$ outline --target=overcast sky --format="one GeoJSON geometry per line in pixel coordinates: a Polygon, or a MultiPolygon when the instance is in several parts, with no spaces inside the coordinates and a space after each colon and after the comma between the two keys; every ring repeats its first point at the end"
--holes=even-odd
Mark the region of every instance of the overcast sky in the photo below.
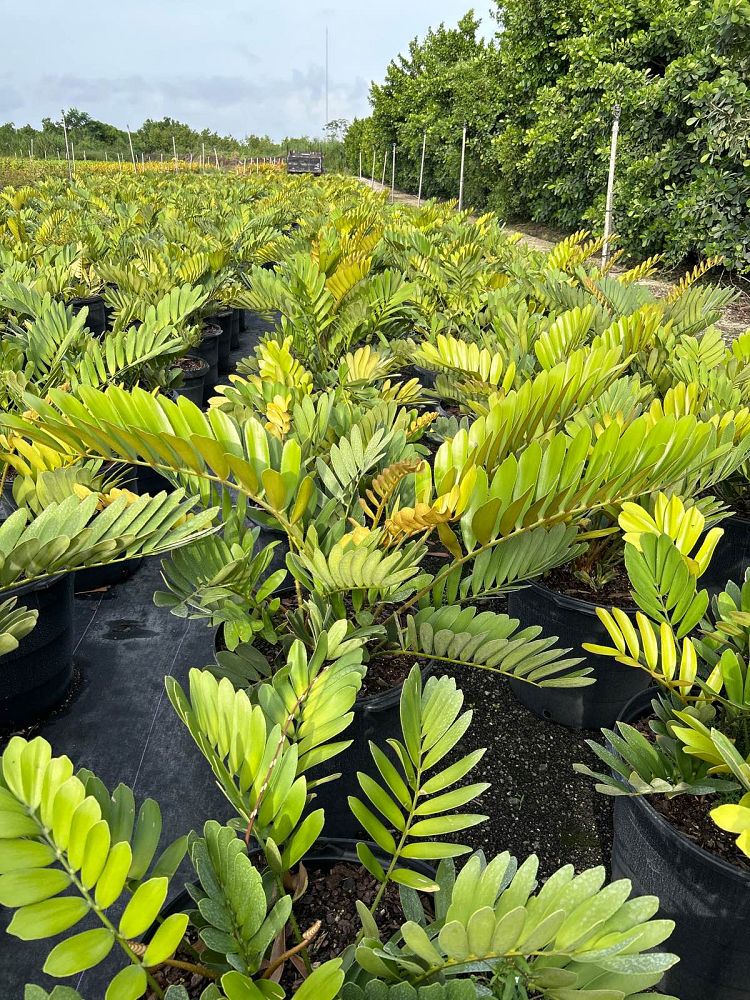
{"type": "MultiPolygon", "coordinates": [[[[58,117],[61,108],[74,106],[114,125],[136,127],[146,118],[176,117],[200,129],[206,127],[241,137],[248,133],[269,134],[278,140],[286,135],[319,134],[325,118],[324,54],[326,23],[330,33],[329,118],[353,118],[367,113],[369,81],[382,79],[389,60],[407,47],[409,40],[443,21],[453,25],[472,5],[471,0],[322,0],[268,0],[252,3],[235,0],[65,0],[10,0],[2,5],[5,43],[0,71],[0,122],[39,125],[43,116],[58,117]]],[[[489,35],[493,29],[487,0],[473,4],[489,35]]]]}

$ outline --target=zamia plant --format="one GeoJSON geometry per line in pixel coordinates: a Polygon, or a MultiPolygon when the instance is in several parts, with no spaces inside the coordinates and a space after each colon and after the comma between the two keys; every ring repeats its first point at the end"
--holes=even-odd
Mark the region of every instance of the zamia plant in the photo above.
{"type": "Polygon", "coordinates": [[[226,973],[234,969],[250,977],[259,971],[273,942],[285,927],[291,914],[292,898],[284,893],[273,902],[268,899],[261,875],[248,856],[244,842],[238,838],[235,830],[212,820],[205,823],[202,837],[193,837],[190,847],[190,858],[201,884],[189,887],[197,909],[192,920],[206,949],[201,954],[201,965],[226,973]]]}
{"type": "Polygon", "coordinates": [[[0,656],[10,653],[17,649],[20,641],[35,628],[38,618],[38,609],[29,609],[23,606],[18,607],[18,599],[14,597],[0,603],[0,656]]]}
{"type": "Polygon", "coordinates": [[[662,494],[657,497],[654,517],[637,504],[624,504],[619,520],[625,539],[625,562],[632,588],[632,596],[639,608],[634,623],[622,609],[597,608],[597,615],[613,641],[613,647],[584,642],[584,648],[596,654],[610,657],[627,666],[645,670],[664,690],[672,692],[685,703],[692,700],[705,701],[721,693],[724,683],[720,663],[704,681],[698,677],[698,650],[690,634],[704,617],[709,603],[708,592],[697,588],[697,579],[706,568],[723,531],[717,528],[708,532],[697,551],[693,551],[700,540],[705,523],[702,513],[695,508],[686,508],[678,497],[668,498],[662,494]]]}
{"type": "Polygon", "coordinates": [[[471,666],[541,687],[582,687],[594,683],[590,667],[578,667],[581,658],[564,656],[570,651],[556,648],[556,637],[542,636],[540,625],[519,629],[517,619],[490,611],[479,611],[473,606],[462,607],[456,603],[434,607],[427,605],[413,615],[408,614],[405,627],[398,626],[398,639],[392,651],[397,655],[418,657],[426,662],[449,663],[462,666],[471,666]]]}
{"type": "Polygon", "coordinates": [[[598,791],[610,795],[721,795],[723,802],[709,813],[720,828],[737,835],[737,848],[750,855],[750,746],[746,740],[750,715],[750,661],[748,657],[750,582],[747,578],[741,587],[731,582],[715,599],[708,615],[709,593],[697,590],[696,579],[707,567],[718,537],[707,535],[697,552],[704,519],[695,509],[686,510],[678,499],[659,498],[654,517],[634,505],[622,512],[620,522],[626,532],[625,556],[634,600],[639,607],[634,624],[622,609],[596,609],[613,642],[613,647],[585,644],[586,649],[612,658],[628,667],[646,670],[658,685],[648,739],[633,726],[618,722],[618,732],[603,730],[608,745],[588,744],[607,769],[599,772],[577,763],[576,770],[596,780],[598,791]]]}
{"type": "Polygon", "coordinates": [[[412,917],[403,924],[397,939],[383,944],[373,922],[365,921],[364,937],[356,950],[356,962],[370,975],[389,984],[407,982],[415,986],[447,982],[479,971],[495,997],[546,997],[550,1000],[603,1000],[653,996],[646,991],[658,984],[664,972],[677,962],[675,954],[650,952],[672,934],[673,921],[653,919],[659,904],[655,896],[630,899],[631,883],[626,879],[605,886],[605,869],[597,868],[575,875],[572,865],[560,869],[536,892],[537,857],[532,856],[518,868],[507,852],[487,862],[481,853],[474,854],[456,876],[452,861],[441,861],[436,878],[435,917],[429,920],[419,904],[412,917]]]}
{"type": "Polygon", "coordinates": [[[179,490],[170,495],[162,494],[153,497],[121,493],[102,509],[100,495],[92,492],[82,498],[74,494],[59,502],[51,502],[36,518],[26,509],[15,510],[0,526],[0,590],[58,573],[141,555],[157,554],[177,545],[185,544],[211,531],[216,508],[191,513],[197,502],[179,490]]]}
{"type": "Polygon", "coordinates": [[[743,758],[734,745],[723,733],[713,730],[709,734],[710,743],[716,752],[710,756],[716,763],[718,758],[718,766],[724,765],[730,770],[732,775],[739,783],[744,792],[737,803],[726,802],[713,808],[710,812],[711,818],[721,829],[736,835],[736,845],[746,856],[750,857],[750,761],[743,758]]]}
{"type": "Polygon", "coordinates": [[[351,745],[351,741],[339,739],[352,719],[352,709],[364,672],[361,640],[348,638],[346,621],[339,621],[320,635],[311,656],[299,639],[291,645],[286,664],[254,690],[252,700],[244,690],[236,691],[226,677],[219,680],[209,671],[191,670],[189,698],[173,678],[167,678],[167,690],[170,700],[209,763],[223,791],[235,811],[247,842],[256,840],[277,878],[296,865],[320,834],[325,819],[320,808],[305,815],[308,796],[320,779],[309,780],[305,774],[317,765],[324,764],[351,745]]]}
{"type": "Polygon", "coordinates": [[[355,796],[349,797],[349,807],[358,821],[389,860],[385,868],[365,844],[358,844],[358,855],[363,865],[381,885],[370,910],[375,913],[388,881],[424,891],[434,891],[439,887],[431,880],[410,868],[401,866],[402,860],[456,857],[469,852],[469,847],[433,839],[447,834],[458,832],[484,821],[487,817],[477,814],[463,814],[456,811],[489,789],[489,784],[481,782],[453,788],[482,758],[484,750],[474,751],[441,770],[434,770],[456,746],[471,724],[472,711],[461,712],[464,697],[452,678],[431,676],[423,687],[420,669],[414,666],[405,682],[399,704],[403,741],[388,740],[397,765],[374,743],[370,741],[370,750],[382,782],[360,771],[357,777],[367,802],[355,796]]]}
{"type": "Polygon", "coordinates": [[[477,992],[475,984],[467,980],[439,983],[417,987],[405,982],[394,984],[388,984],[378,980],[371,980],[364,984],[345,983],[341,995],[342,1000],[476,1000],[477,992]]]}
{"type": "Polygon", "coordinates": [[[258,549],[257,545],[260,529],[247,526],[245,498],[240,496],[233,507],[229,495],[222,498],[223,516],[221,534],[204,537],[189,545],[172,551],[162,563],[161,573],[166,589],[154,592],[154,601],[157,606],[166,607],[176,616],[193,619],[208,619],[214,628],[222,626],[224,642],[228,650],[235,650],[240,643],[250,641],[257,632],[270,627],[270,616],[277,612],[280,604],[279,599],[272,596],[287,576],[283,568],[267,574],[278,543],[274,542],[258,549]]]}
{"type": "Polygon", "coordinates": [[[3,755],[0,788],[0,903],[15,911],[7,932],[23,940],[44,940],[74,929],[85,917],[92,917],[95,926],[62,938],[49,952],[43,970],[52,977],[69,977],[101,963],[116,946],[123,952],[124,965],[107,988],[109,999],[141,996],[152,979],[148,970],[171,957],[182,939],[188,918],[179,913],[164,920],[145,949],[132,943],[153,925],[167,896],[169,882],[186,851],[185,838],[168,847],[153,864],[161,833],[161,816],[156,802],[146,799],[137,815],[132,790],[120,784],[111,797],[105,787],[86,771],[76,775],[69,757],[53,757],[50,745],[41,736],[30,741],[13,736],[3,755]]]}

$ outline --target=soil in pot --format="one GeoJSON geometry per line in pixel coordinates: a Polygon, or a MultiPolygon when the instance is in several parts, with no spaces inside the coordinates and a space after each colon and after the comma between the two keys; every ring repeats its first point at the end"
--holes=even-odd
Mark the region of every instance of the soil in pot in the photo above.
{"type": "MultiPolygon", "coordinates": [[[[726,859],[727,847],[703,832],[705,820],[701,814],[711,806],[707,801],[697,806],[682,802],[689,796],[678,796],[663,809],[654,801],[636,797],[615,798],[612,877],[632,879],[634,895],[654,894],[660,899],[660,916],[676,921],[676,928],[664,947],[680,956],[681,961],[665,975],[661,989],[684,1000],[750,1000],[750,939],[746,933],[750,918],[750,871],[745,860],[742,868],[726,859]],[[705,836],[713,846],[721,848],[719,853],[710,852],[699,845],[705,836]]],[[[650,699],[641,695],[631,703],[623,714],[624,721],[634,722],[650,712],[650,699]]]]}
{"type": "MultiPolygon", "coordinates": [[[[359,899],[369,907],[375,898],[379,886],[357,861],[353,841],[341,860],[334,855],[327,859],[313,858],[305,863],[308,880],[307,892],[294,904],[295,916],[303,933],[320,920],[322,925],[309,947],[310,958],[314,967],[341,954],[347,946],[355,941],[361,929],[355,903],[359,899]]],[[[388,940],[406,919],[401,908],[398,886],[392,883],[387,888],[379,904],[376,918],[383,940],[388,940]]],[[[180,969],[163,967],[155,973],[155,979],[164,990],[171,985],[184,985],[191,999],[198,998],[210,981],[180,969]]],[[[287,962],[282,974],[281,983],[288,996],[293,996],[302,984],[302,978],[292,962],[287,962]]],[[[200,951],[204,946],[192,928],[189,933],[190,943],[200,951]]],[[[177,957],[195,963],[195,956],[178,952],[177,957]]],[[[184,899],[184,909],[193,909],[192,900],[184,899]]],[[[423,904],[429,912],[429,899],[422,895],[423,904]]],[[[146,1000],[154,1000],[154,994],[149,993],[146,1000]]],[[[419,868],[428,872],[423,863],[419,868]]]]}
{"type": "Polygon", "coordinates": [[[577,729],[599,729],[613,726],[626,704],[637,694],[649,686],[651,680],[646,673],[617,663],[613,659],[589,653],[582,649],[583,642],[611,645],[609,636],[596,615],[596,607],[616,605],[630,611],[632,599],[622,577],[615,578],[607,587],[588,599],[582,596],[586,591],[585,585],[576,579],[567,567],[508,595],[508,613],[518,619],[522,627],[541,625],[544,635],[559,637],[559,648],[571,648],[571,656],[581,656],[582,664],[593,668],[594,684],[579,688],[541,688],[519,681],[511,681],[512,690],[521,703],[542,718],[577,729]]]}
{"type": "MultiPolygon", "coordinates": [[[[361,900],[368,908],[375,899],[378,887],[373,877],[356,862],[342,861],[330,866],[313,864],[308,869],[308,890],[295,906],[295,914],[301,929],[305,930],[321,920],[323,925],[309,948],[311,960],[315,966],[339,955],[354,942],[362,927],[356,909],[356,901],[361,900]]],[[[387,941],[405,922],[397,885],[390,883],[378,906],[377,921],[383,941],[387,941]]],[[[292,995],[303,983],[292,963],[288,963],[281,981],[287,989],[287,995],[292,995]]]]}
{"type": "Polygon", "coordinates": [[[209,369],[208,363],[200,357],[189,354],[174,361],[172,368],[181,370],[182,376],[182,384],[175,389],[176,395],[186,397],[199,406],[203,406],[205,379],[209,369]]]}

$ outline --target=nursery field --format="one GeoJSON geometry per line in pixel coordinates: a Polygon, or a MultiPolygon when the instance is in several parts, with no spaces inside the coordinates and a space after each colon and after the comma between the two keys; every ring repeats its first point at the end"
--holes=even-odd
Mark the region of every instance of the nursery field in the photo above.
{"type": "Polygon", "coordinates": [[[600,268],[601,243],[582,231],[544,250],[521,240],[490,213],[478,218],[444,203],[406,204],[344,176],[290,177],[274,166],[251,173],[92,165],[18,175],[0,199],[0,899],[2,996],[31,1000],[475,1000],[712,1000],[750,998],[750,581],[750,330],[721,331],[736,292],[711,282],[712,261],[655,290],[655,261],[600,268]]]}

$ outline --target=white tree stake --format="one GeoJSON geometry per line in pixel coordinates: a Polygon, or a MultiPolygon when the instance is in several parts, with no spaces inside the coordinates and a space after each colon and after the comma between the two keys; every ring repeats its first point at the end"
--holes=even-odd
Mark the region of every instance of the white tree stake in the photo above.
{"type": "Polygon", "coordinates": [[[425,131],[423,138],[419,181],[418,202],[418,207],[421,206],[423,183],[425,160],[427,135],[425,131]]]}
{"type": "Polygon", "coordinates": [[[460,172],[459,195],[458,208],[459,212],[463,210],[464,181],[465,156],[467,133],[467,127],[465,124],[463,130],[460,172]]]}
{"type": "Polygon", "coordinates": [[[395,199],[395,183],[396,161],[396,143],[394,143],[392,149],[392,168],[391,189],[391,193],[390,200],[392,204],[395,199]]]}
{"type": "Polygon", "coordinates": [[[137,165],[132,142],[132,138],[130,130],[127,124],[126,128],[128,136],[131,155],[131,157],[134,169],[134,173],[137,172],[137,165]]]}
{"type": "Polygon", "coordinates": [[[621,108],[619,104],[615,104],[613,111],[613,118],[607,191],[604,224],[602,255],[602,270],[607,266],[610,255],[610,241],[612,233],[614,185],[617,149],[621,108]]]}
{"type": "Polygon", "coordinates": [[[69,181],[72,181],[72,172],[70,160],[68,137],[66,121],[64,110],[61,111],[64,134],[66,151],[66,159],[68,166],[69,181]]]}

